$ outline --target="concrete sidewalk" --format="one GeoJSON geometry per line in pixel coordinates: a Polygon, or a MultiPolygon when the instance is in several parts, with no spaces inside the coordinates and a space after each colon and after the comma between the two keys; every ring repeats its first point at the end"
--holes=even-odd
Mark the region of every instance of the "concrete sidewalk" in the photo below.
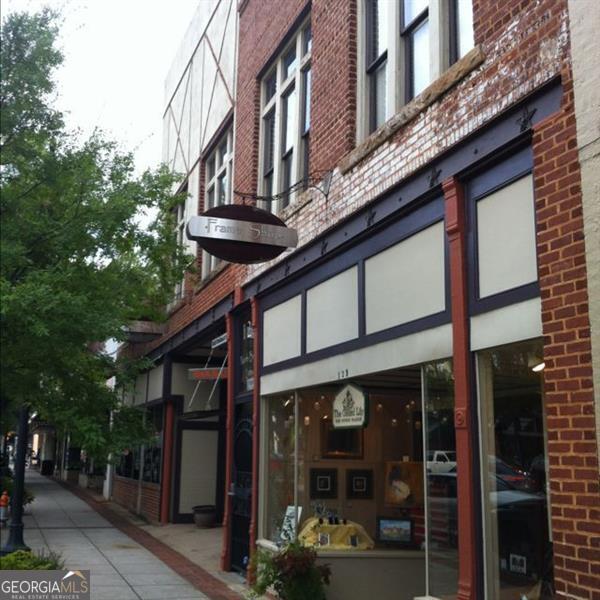
{"type": "MultiPolygon", "coordinates": [[[[32,549],[59,552],[64,559],[66,568],[73,570],[86,569],[91,570],[91,600],[151,600],[174,599],[181,600],[210,598],[198,590],[151,552],[115,527],[85,502],[49,478],[43,477],[33,470],[26,473],[26,484],[35,496],[35,501],[29,506],[25,518],[25,541],[32,549]]],[[[6,529],[2,529],[3,542],[6,535],[6,529]]]]}

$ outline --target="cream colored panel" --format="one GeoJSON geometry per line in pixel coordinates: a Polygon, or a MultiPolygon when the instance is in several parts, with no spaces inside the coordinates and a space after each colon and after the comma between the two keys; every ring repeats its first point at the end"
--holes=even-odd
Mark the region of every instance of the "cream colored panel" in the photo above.
{"type": "Polygon", "coordinates": [[[542,335],[541,309],[541,301],[538,297],[527,301],[512,305],[471,317],[470,329],[471,347],[473,351],[505,344],[534,338],[542,335]]]}
{"type": "Polygon", "coordinates": [[[265,366],[287,359],[299,356],[301,351],[301,296],[299,295],[264,312],[263,323],[263,361],[265,366]]]}
{"type": "Polygon", "coordinates": [[[161,364],[149,372],[148,397],[149,401],[158,399],[163,397],[163,380],[164,366],[161,364]]]}
{"type": "Polygon", "coordinates": [[[132,394],[133,404],[137,405],[145,403],[147,400],[146,396],[147,390],[147,373],[142,373],[137,376],[134,388],[132,394]]]}
{"type": "MultiPolygon", "coordinates": [[[[198,215],[198,208],[199,178],[200,162],[198,162],[191,171],[188,178],[188,193],[185,206],[185,218],[186,222],[192,217],[198,215]]],[[[189,254],[196,254],[196,242],[187,238],[185,234],[183,243],[189,254]]]]}
{"type": "Polygon", "coordinates": [[[181,467],[179,512],[186,514],[192,512],[192,507],[198,505],[214,505],[216,500],[217,457],[218,451],[218,431],[192,430],[182,430],[181,457],[181,467]]]}
{"type": "Polygon", "coordinates": [[[532,175],[528,175],[477,202],[479,289],[480,297],[486,297],[499,292],[517,287],[537,280],[534,204],[532,175]]]}
{"type": "Polygon", "coordinates": [[[444,229],[443,224],[440,222],[414,235],[369,259],[365,263],[366,307],[366,332],[372,333],[443,311],[445,307],[444,229]]]}
{"type": "Polygon", "coordinates": [[[448,324],[339,355],[290,369],[262,376],[260,385],[261,393],[268,394],[331,382],[385,370],[423,363],[452,356],[452,326],[448,324]]]}
{"type": "Polygon", "coordinates": [[[204,92],[202,84],[202,73],[206,48],[206,44],[203,40],[199,45],[198,49],[195,54],[191,67],[192,75],[191,83],[192,89],[191,122],[190,126],[192,134],[191,156],[194,158],[199,156],[201,152],[202,122],[201,121],[203,96],[204,92]]]}
{"type": "Polygon", "coordinates": [[[356,266],[314,287],[307,292],[307,351],[309,352],[358,337],[358,270],[356,266]]]}

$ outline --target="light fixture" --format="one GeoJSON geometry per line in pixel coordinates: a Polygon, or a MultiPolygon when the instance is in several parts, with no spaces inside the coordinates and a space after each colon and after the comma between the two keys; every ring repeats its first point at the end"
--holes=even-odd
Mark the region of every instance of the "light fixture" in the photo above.
{"type": "Polygon", "coordinates": [[[315,401],[313,406],[315,411],[319,411],[321,407],[319,400],[315,401]]]}
{"type": "Polygon", "coordinates": [[[534,372],[539,372],[543,371],[545,367],[545,363],[540,356],[533,353],[528,354],[528,367],[534,372]]]}
{"type": "Polygon", "coordinates": [[[309,426],[310,424],[310,415],[309,417],[308,415],[304,417],[304,424],[305,426],[309,426]]]}
{"type": "Polygon", "coordinates": [[[392,418],[391,423],[392,427],[396,427],[398,425],[398,421],[397,418],[392,418]]]}
{"type": "Polygon", "coordinates": [[[376,408],[377,412],[381,412],[383,409],[383,405],[380,401],[376,406],[376,408]]]}

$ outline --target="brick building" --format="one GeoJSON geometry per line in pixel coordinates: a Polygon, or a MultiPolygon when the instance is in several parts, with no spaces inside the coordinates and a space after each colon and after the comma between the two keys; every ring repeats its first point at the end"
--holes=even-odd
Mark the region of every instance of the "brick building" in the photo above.
{"type": "MultiPolygon", "coordinates": [[[[273,549],[292,535],[318,547],[319,558],[333,567],[330,598],[413,598],[597,598],[600,587],[598,463],[592,342],[598,299],[590,294],[596,275],[597,175],[587,162],[598,136],[581,124],[592,123],[585,60],[570,58],[599,49],[581,20],[582,3],[597,21],[598,6],[578,1],[387,0],[225,0],[202,3],[168,79],[164,159],[186,176],[187,203],[177,211],[179,236],[190,217],[215,205],[243,202],[246,194],[276,199],[258,206],[274,212],[299,234],[298,247],[265,264],[247,266],[224,263],[191,244],[198,257],[199,275],[178,285],[165,330],[131,349],[154,360],[155,367],[139,379],[134,402],[145,404],[157,424],[157,445],[138,458],[138,479],[147,462],[156,476],[149,516],[167,522],[191,519],[193,505],[213,505],[224,525],[223,568],[244,571],[255,544],[273,549]],[[352,413],[357,420],[347,429],[342,420],[352,413]]],[[[123,476],[115,482],[115,497],[132,484],[123,476]]],[[[150,494],[138,493],[138,502],[149,502],[150,494]]]]}

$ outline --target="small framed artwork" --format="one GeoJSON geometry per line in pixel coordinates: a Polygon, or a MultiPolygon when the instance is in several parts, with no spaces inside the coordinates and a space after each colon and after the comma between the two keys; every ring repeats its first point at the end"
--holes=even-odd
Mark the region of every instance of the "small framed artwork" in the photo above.
{"type": "Polygon", "coordinates": [[[377,522],[376,537],[378,542],[386,544],[390,544],[409,547],[413,545],[413,523],[411,519],[407,518],[399,518],[377,517],[377,522]]]}
{"type": "Polygon", "coordinates": [[[326,546],[330,545],[330,533],[320,532],[318,535],[318,545],[321,546],[326,546]]]}
{"type": "Polygon", "coordinates": [[[310,471],[310,499],[333,499],[337,498],[337,469],[311,468],[310,471]]]}
{"type": "Polygon", "coordinates": [[[373,471],[370,469],[350,469],[346,471],[346,499],[373,499],[373,471]]]}
{"type": "Polygon", "coordinates": [[[363,435],[364,430],[362,428],[344,429],[335,429],[331,419],[321,420],[321,457],[327,459],[359,459],[363,457],[363,435]]]}

